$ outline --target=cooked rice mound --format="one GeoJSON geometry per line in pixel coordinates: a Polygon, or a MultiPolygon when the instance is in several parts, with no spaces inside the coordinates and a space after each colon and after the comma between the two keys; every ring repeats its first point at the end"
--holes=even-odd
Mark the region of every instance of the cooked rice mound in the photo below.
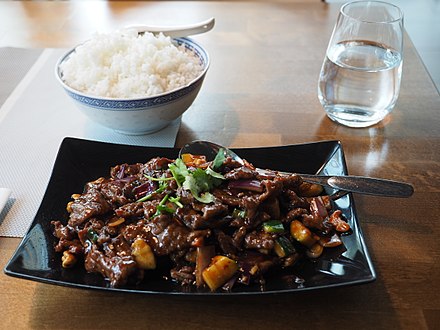
{"type": "Polygon", "coordinates": [[[198,57],[182,45],[177,47],[170,38],[160,34],[156,36],[150,33],[140,35],[134,30],[126,30],[108,34],[97,34],[91,39],[78,47],[60,66],[62,73],[62,78],[68,86],[78,91],[95,96],[114,98],[136,98],[152,96],[174,90],[187,85],[199,76],[203,70],[198,57]]]}

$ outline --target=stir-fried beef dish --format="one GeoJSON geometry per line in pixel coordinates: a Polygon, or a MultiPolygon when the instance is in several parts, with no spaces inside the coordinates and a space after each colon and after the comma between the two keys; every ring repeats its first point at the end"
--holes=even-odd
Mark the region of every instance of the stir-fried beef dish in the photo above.
{"type": "Polygon", "coordinates": [[[304,182],[299,175],[287,175],[268,170],[260,171],[248,162],[242,164],[225,157],[221,151],[213,161],[207,161],[205,157],[188,154],[174,160],[166,158],[155,158],[145,163],[123,164],[112,167],[107,178],[102,177],[87,183],[82,194],[72,194],[72,200],[66,205],[69,214],[67,225],[60,221],[52,221],[54,233],[57,239],[55,250],[61,254],[62,268],[85,267],[87,272],[101,273],[113,288],[148,280],[148,272],[164,265],[168,265],[169,278],[183,285],[193,285],[203,290],[230,290],[237,285],[250,285],[264,281],[264,275],[270,269],[295,267],[299,260],[319,258],[325,248],[335,247],[342,244],[341,235],[350,232],[350,227],[344,219],[340,210],[333,210],[330,198],[324,195],[322,187],[304,182]]]}

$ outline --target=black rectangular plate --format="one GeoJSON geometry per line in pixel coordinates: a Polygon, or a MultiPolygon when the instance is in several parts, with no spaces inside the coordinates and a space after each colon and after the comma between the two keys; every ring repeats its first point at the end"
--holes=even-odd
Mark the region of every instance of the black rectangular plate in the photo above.
{"type": "MultiPolygon", "coordinates": [[[[358,221],[352,196],[349,194],[336,201],[336,207],[342,210],[353,231],[351,235],[343,236],[344,247],[329,249],[317,260],[303,262],[300,266],[286,270],[273,271],[266,276],[266,283],[264,287],[257,285],[244,286],[240,285],[235,286],[232,292],[212,292],[192,287],[183,287],[165,278],[167,271],[159,270],[151,271],[141,284],[119,288],[111,288],[101,275],[87,273],[80,264],[71,269],[62,269],[59,254],[54,251],[55,238],[52,234],[51,220],[67,221],[68,215],[65,208],[73,193],[81,193],[85,183],[102,176],[109,176],[109,167],[124,163],[143,163],[156,156],[175,158],[178,154],[178,149],[121,145],[70,138],[65,138],[60,147],[48,186],[38,211],[27,233],[3,271],[8,275],[46,283],[79,288],[147,294],[202,295],[241,295],[285,293],[372,282],[376,277],[358,221]]],[[[339,141],[324,141],[312,143],[275,147],[237,149],[238,153],[256,166],[264,168],[302,173],[319,173],[327,175],[346,175],[347,171],[342,146],[339,141]]]]}

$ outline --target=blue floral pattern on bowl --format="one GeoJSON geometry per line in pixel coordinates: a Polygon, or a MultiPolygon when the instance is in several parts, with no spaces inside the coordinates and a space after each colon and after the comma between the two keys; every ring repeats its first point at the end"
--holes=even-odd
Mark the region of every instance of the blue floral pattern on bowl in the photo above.
{"type": "Polygon", "coordinates": [[[146,107],[153,107],[173,102],[178,99],[199,87],[202,84],[203,80],[198,80],[197,82],[191,85],[161,96],[144,99],[132,100],[123,100],[99,99],[87,96],[82,95],[65,88],[65,91],[75,100],[88,106],[96,108],[101,108],[107,110],[121,111],[134,110],[138,109],[142,110],[146,107]]]}

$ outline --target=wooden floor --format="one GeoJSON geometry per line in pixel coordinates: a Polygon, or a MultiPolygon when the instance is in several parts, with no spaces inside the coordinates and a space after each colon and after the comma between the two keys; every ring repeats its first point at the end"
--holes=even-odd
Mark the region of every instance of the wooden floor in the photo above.
{"type": "MultiPolygon", "coordinates": [[[[440,91],[440,0],[383,0],[394,4],[400,7],[404,13],[404,25],[421,58],[432,78],[438,90],[440,91]]],[[[326,0],[331,3],[338,2],[347,2],[338,0],[326,0]]]]}

